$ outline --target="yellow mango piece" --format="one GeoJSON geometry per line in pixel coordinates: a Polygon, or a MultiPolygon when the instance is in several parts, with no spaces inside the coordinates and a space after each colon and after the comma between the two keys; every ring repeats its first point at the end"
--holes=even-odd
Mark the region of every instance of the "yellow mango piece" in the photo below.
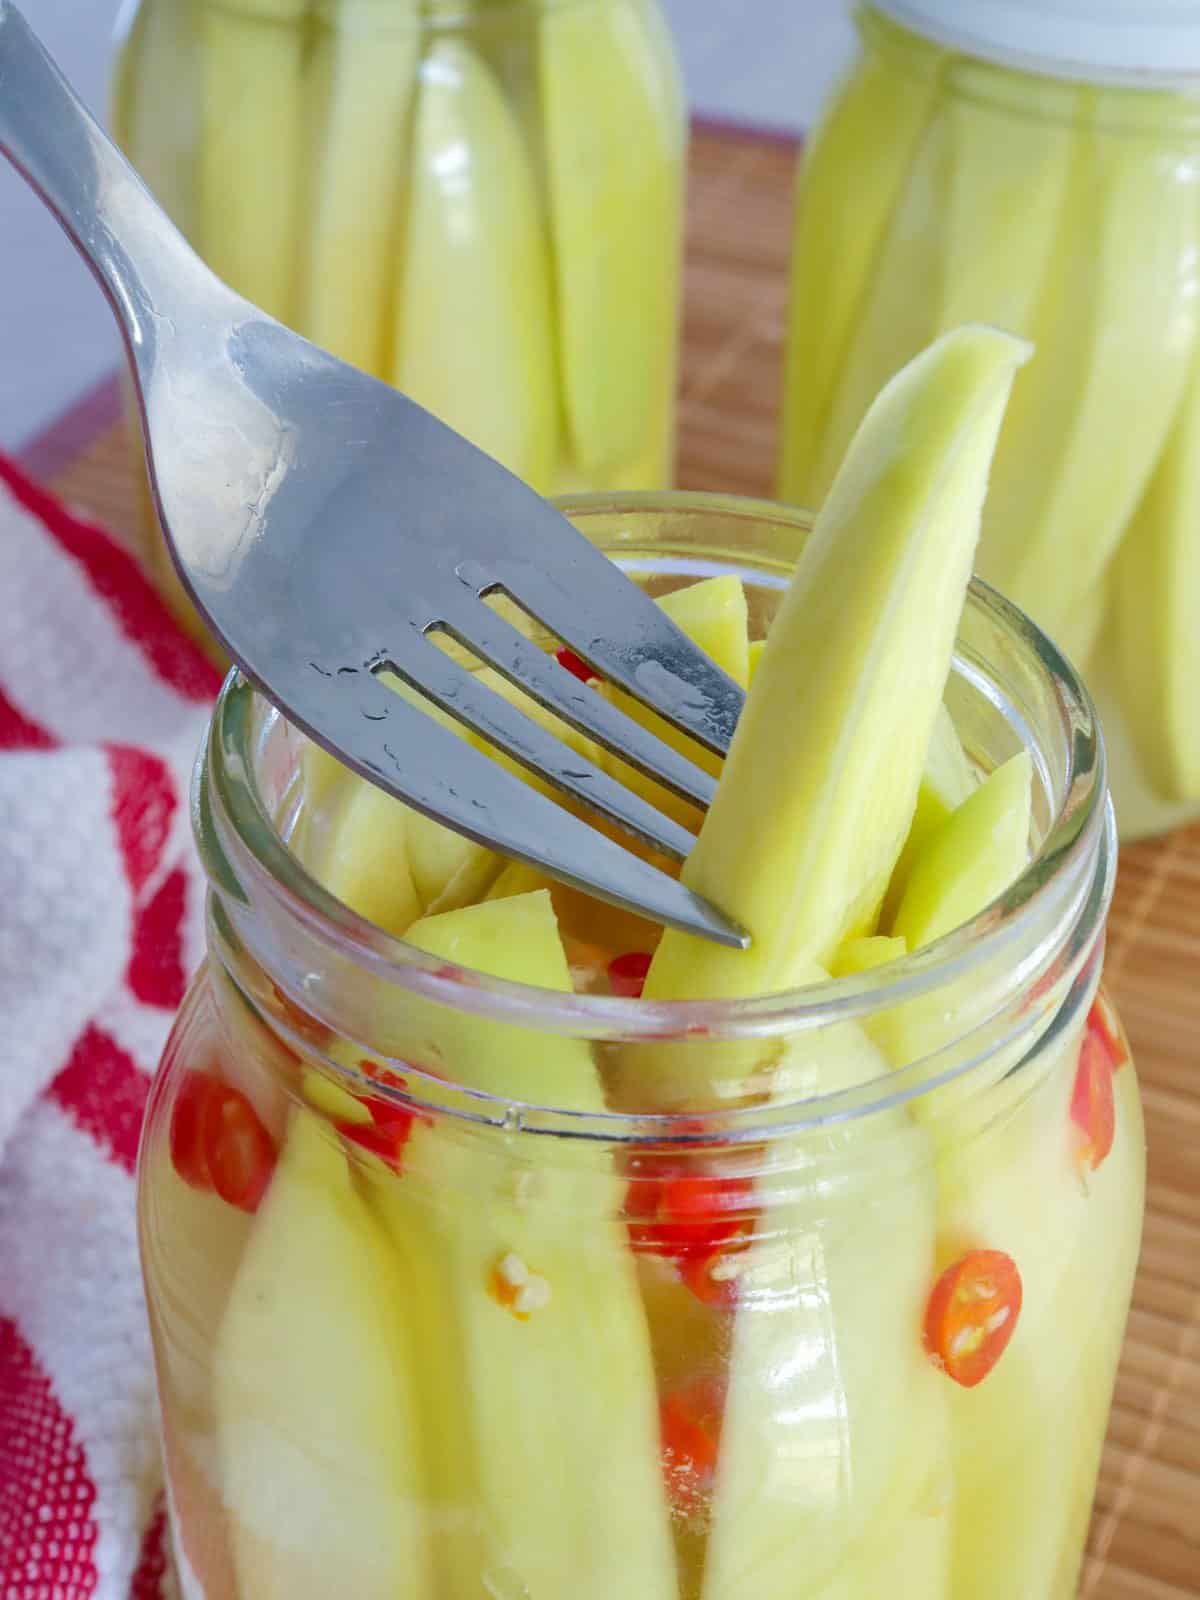
{"type": "MultiPolygon", "coordinates": [[[[743,687],[749,679],[748,611],[742,580],[730,574],[707,579],[658,597],[658,604],[702,650],[743,687]]],[[[605,685],[604,692],[617,707],[668,744],[714,775],[720,771],[721,759],[702,748],[655,713],[619,689],[605,685]]],[[[677,821],[699,823],[698,810],[608,752],[601,757],[606,767],[621,782],[677,821]]]]}
{"type": "Polygon", "coordinates": [[[300,256],[308,118],[305,94],[306,0],[257,0],[241,6],[228,0],[201,0],[199,28],[203,63],[203,118],[200,148],[198,237],[192,239],[212,269],[239,293],[281,321],[294,325],[296,264],[300,256]]]}
{"type": "Polygon", "coordinates": [[[830,971],[833,978],[844,978],[864,973],[902,958],[907,952],[907,944],[903,938],[876,935],[848,939],[841,944],[835,953],[830,971]]]}
{"type": "Polygon", "coordinates": [[[609,474],[653,451],[657,473],[638,488],[662,487],[668,479],[678,332],[678,305],[686,127],[682,94],[658,9],[642,0],[611,0],[603,5],[546,6],[539,28],[540,80],[557,298],[556,323],[570,453],[583,480],[606,481],[609,474]]]}
{"type": "Polygon", "coordinates": [[[971,793],[975,785],[975,779],[949,713],[944,705],[939,711],[918,792],[916,804],[906,839],[892,872],[880,917],[881,926],[891,927],[916,857],[930,836],[971,793]]]}
{"type": "Polygon", "coordinates": [[[395,316],[392,374],[396,386],[534,486],[548,488],[557,454],[558,402],[556,388],[551,271],[533,171],[517,122],[491,70],[469,46],[457,38],[443,37],[431,44],[420,66],[395,316]]]}
{"type": "Polygon", "coordinates": [[[1115,644],[1119,667],[1118,694],[1124,721],[1159,799],[1172,803],[1200,800],[1200,522],[1200,372],[1193,379],[1169,443],[1139,508],[1124,534],[1111,585],[1112,638],[1104,639],[1106,649],[1115,644]]]}
{"type": "Polygon", "coordinates": [[[408,1290],[378,1222],[354,1189],[344,1155],[310,1112],[300,1110],[293,1116],[272,1182],[252,1227],[212,1354],[218,1466],[240,1592],[257,1600],[323,1600],[340,1591],[367,1600],[433,1600],[422,1505],[425,1483],[412,1362],[403,1325],[408,1290]]]}
{"type": "Polygon", "coordinates": [[[799,176],[792,253],[791,305],[781,437],[780,498],[815,507],[822,497],[813,472],[848,345],[913,157],[933,115],[943,57],[940,51],[905,33],[874,12],[866,12],[858,21],[871,50],[837,95],[807,144],[799,176]],[[847,175],[854,174],[853,201],[847,204],[847,175]]]}
{"type": "Polygon", "coordinates": [[[1011,1114],[990,1125],[986,1139],[947,1141],[940,1169],[939,1233],[944,1242],[939,1270],[969,1247],[1001,1248],[1017,1262],[1024,1296],[1014,1335],[995,1367],[975,1389],[946,1383],[955,1471],[953,1593],[963,1590],[977,1600],[1074,1593],[1077,1559],[1108,1415],[1122,1331],[1120,1311],[1128,1302],[1138,1253],[1144,1168],[1144,1136],[1133,1070],[1127,1065],[1115,1074],[1116,1133],[1111,1153],[1098,1170],[1080,1173],[1070,1108],[1079,1038],[1076,1032],[1063,1046],[1058,1063],[1042,1062],[1029,1070],[1051,1074],[1040,1088],[1020,1098],[1011,1114]],[[1063,1440],[1071,1441],[1070,1460],[1064,1464],[1063,1440]]]}
{"type": "MultiPolygon", "coordinates": [[[[111,125],[114,136],[142,178],[187,237],[197,240],[197,155],[202,141],[203,79],[198,12],[194,6],[146,5],[137,8],[117,62],[111,101],[111,125]]],[[[144,471],[139,439],[137,472],[144,471]]]]}
{"type": "Polygon", "coordinates": [[[919,287],[938,283],[944,244],[950,171],[949,131],[945,112],[940,108],[928,123],[912,155],[874,271],[867,285],[828,406],[828,420],[817,443],[808,488],[807,504],[820,507],[828,493],[852,439],[879,391],[941,331],[937,296],[919,287]]]}
{"type": "MultiPolygon", "coordinates": [[[[354,1094],[319,1069],[305,1068],[301,1078],[301,1092],[307,1104],[327,1119],[357,1126],[365,1126],[372,1121],[370,1111],[354,1094]]],[[[340,1057],[341,1051],[335,1051],[335,1057],[340,1057]]]]}
{"type": "Polygon", "coordinates": [[[969,575],[988,466],[1014,373],[1029,347],[992,329],[972,328],[944,337],[900,374],[873,405],[811,534],[773,626],[714,801],[682,876],[688,886],[712,899],[747,928],[755,941],[748,952],[729,951],[667,929],[649,972],[647,998],[717,997],[767,992],[786,986],[807,962],[829,959],[841,940],[875,914],[906,834],[941,701],[969,575]]]}
{"type": "MultiPolygon", "coordinates": [[[[929,1514],[929,1481],[935,1466],[945,1475],[945,1382],[927,1360],[920,1338],[921,1315],[934,1276],[936,1185],[931,1146],[901,1107],[790,1140],[767,1155],[767,1173],[755,1183],[763,1213],[755,1241],[738,1261],[738,1296],[702,1600],[731,1600],[744,1596],[789,1600],[802,1572],[805,1593],[821,1594],[861,1548],[899,1551],[929,1514]]],[[[807,1092],[833,1093],[887,1075],[887,1063],[857,1026],[843,1023],[791,1041],[775,1073],[771,1104],[784,1104],[807,1092]]],[[[949,1529],[917,1542],[921,1571],[939,1570],[949,1529]]],[[[819,983],[826,974],[811,968],[804,980],[819,983]]]]}
{"type": "Polygon", "coordinates": [[[327,854],[312,867],[323,886],[359,914],[390,933],[402,935],[421,914],[421,901],[414,882],[409,857],[407,830],[411,809],[376,787],[349,774],[337,820],[331,829],[327,854]]]}
{"type": "MultiPolygon", "coordinates": [[[[591,1144],[525,1139],[519,1152],[448,1121],[416,1124],[406,1148],[404,1178],[378,1184],[374,1201],[421,1288],[419,1334],[435,1365],[449,1351],[453,1381],[429,1384],[425,1395],[434,1442],[434,1498],[449,1510],[434,1546],[439,1593],[524,1592],[551,1600],[608,1600],[626,1586],[642,1600],[677,1600],[674,1557],[660,1469],[657,1406],[647,1329],[625,1230],[615,1215],[621,1191],[607,1151],[591,1144]]],[[[507,1097],[597,1112],[605,1106],[602,1087],[589,1051],[583,1042],[428,1006],[423,1015],[425,1061],[434,1058],[458,1083],[507,1097]]],[[[549,896],[542,891],[424,919],[409,932],[412,943],[444,960],[566,993],[571,983],[549,896]]]]}
{"type": "Polygon", "coordinates": [[[892,930],[915,950],[952,931],[982,911],[1020,876],[1029,860],[1032,793],[1032,761],[1027,751],[1021,751],[998,768],[930,835],[915,856],[892,930]]]}
{"type": "Polygon", "coordinates": [[[418,0],[339,0],[319,19],[308,69],[308,93],[313,139],[297,320],[306,337],[375,377],[387,374],[391,343],[391,303],[407,148],[407,137],[421,37],[418,0]]]}
{"type": "Polygon", "coordinates": [[[1080,91],[1073,85],[972,62],[970,76],[946,101],[950,160],[940,302],[940,327],[948,330],[967,320],[981,320],[1021,333],[1028,332],[1048,272],[1074,153],[1073,123],[1080,91]]]}
{"type": "Polygon", "coordinates": [[[766,644],[766,639],[751,641],[748,648],[747,669],[747,688],[753,683],[766,644]]]}
{"type": "Polygon", "coordinates": [[[1074,163],[1059,211],[1059,224],[1044,288],[1029,331],[1042,354],[1018,383],[995,461],[979,555],[980,574],[1029,611],[1055,641],[1064,641],[1077,605],[1098,585],[1140,500],[1178,414],[1197,343],[1197,306],[1193,288],[1194,260],[1199,240],[1196,187],[1178,181],[1179,149],[1152,127],[1131,130],[1121,120],[1134,113],[1119,91],[1080,91],[1087,110],[1075,137],[1074,163]]]}

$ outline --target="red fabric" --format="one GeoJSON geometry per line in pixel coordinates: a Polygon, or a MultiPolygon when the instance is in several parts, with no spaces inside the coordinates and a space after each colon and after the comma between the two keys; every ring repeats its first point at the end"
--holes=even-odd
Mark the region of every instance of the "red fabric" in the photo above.
{"type": "Polygon", "coordinates": [[[73,1422],[59,1404],[32,1351],[11,1320],[0,1320],[0,1570],[7,1575],[0,1591],[7,1600],[41,1600],[51,1594],[63,1600],[87,1600],[96,1594],[97,1572],[92,1558],[98,1534],[93,1515],[96,1491],[88,1475],[84,1453],[74,1434],[73,1422]]]}
{"type": "Polygon", "coordinates": [[[187,784],[219,674],[176,626],[141,568],[107,533],[67,510],[0,456],[0,904],[4,936],[0,943],[0,1311],[0,1600],[164,1600],[174,1595],[150,1377],[152,1363],[136,1258],[133,1173],[153,1069],[201,943],[202,881],[187,831],[187,784]],[[57,629],[74,670],[66,688],[52,642],[57,629]]]}

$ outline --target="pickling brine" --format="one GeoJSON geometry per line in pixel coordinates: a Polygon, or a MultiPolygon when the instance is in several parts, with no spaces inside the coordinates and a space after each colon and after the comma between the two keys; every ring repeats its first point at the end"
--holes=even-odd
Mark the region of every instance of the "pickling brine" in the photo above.
{"type": "Polygon", "coordinates": [[[1033,339],[1038,353],[1018,378],[995,460],[979,552],[979,573],[1031,614],[1093,685],[1110,740],[1110,773],[1122,838],[1157,831],[1200,813],[1200,419],[1200,105],[1192,85],[1200,56],[1200,9],[1183,6],[1147,17],[1145,7],[998,6],[879,0],[859,9],[860,57],[806,145],[798,192],[779,487],[783,499],[819,506],[850,437],[879,386],[939,332],[972,318],[1033,339]],[[1170,26],[1174,65],[1158,65],[1152,34],[1170,26]]]}
{"type": "MultiPolygon", "coordinates": [[[[686,117],[671,41],[655,0],[140,0],[128,19],[113,86],[113,130],[127,154],[196,249],[234,289],[319,345],[410,395],[542,492],[665,488],[672,472],[686,117]]],[[[192,617],[161,549],[156,568],[186,617],[192,617]]]]}

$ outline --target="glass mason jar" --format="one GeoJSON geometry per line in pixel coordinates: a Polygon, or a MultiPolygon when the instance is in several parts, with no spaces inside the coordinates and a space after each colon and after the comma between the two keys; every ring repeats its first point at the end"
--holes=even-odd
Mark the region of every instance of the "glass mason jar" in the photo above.
{"type": "MultiPolygon", "coordinates": [[[[801,1595],[839,1600],[1067,1600],[1074,1592],[1139,1245],[1144,1153],[1138,1091],[1124,1036],[1098,985],[1116,855],[1101,747],[1086,694],[1055,650],[1006,601],[975,585],[947,698],[971,759],[984,769],[1028,745],[1037,775],[1034,852],[1026,875],[978,919],[909,960],[825,985],[743,1001],[652,1003],[520,986],[434,957],[362,920],[316,885],[287,843],[304,820],[301,739],[241,680],[228,680],[198,769],[194,815],[210,886],[208,958],[184,1005],[154,1086],[140,1157],[140,1242],[153,1331],[175,1546],[188,1600],[394,1599],[611,1600],[760,1600],[801,1595]],[[703,1107],[664,1092],[663,1063],[720,1085],[703,1107]]],[[[803,515],[760,503],[685,495],[582,499],[567,510],[657,592],[727,569],[745,580],[757,633],[770,621],[807,526],[803,515]]]]}
{"type": "Polygon", "coordinates": [[[1079,667],[1096,692],[1110,746],[1110,773],[1122,838],[1151,834],[1200,811],[1200,397],[1200,5],[1160,8],[1063,0],[1035,7],[1009,0],[872,0],[859,8],[860,60],[834,94],[805,153],[798,190],[779,490],[785,500],[818,505],[860,416],[881,385],[936,334],[967,320],[989,321],[1032,338],[1036,356],[1018,377],[994,466],[979,557],[980,574],[1028,611],[1079,667]]]}
{"type": "MultiPolygon", "coordinates": [[[[665,488],[671,483],[687,116],[671,42],[656,0],[134,0],[127,10],[113,88],[113,127],[121,145],[196,249],[235,289],[320,345],[410,394],[542,492],[665,488]]],[[[175,601],[186,603],[155,532],[157,568],[175,601]]]]}

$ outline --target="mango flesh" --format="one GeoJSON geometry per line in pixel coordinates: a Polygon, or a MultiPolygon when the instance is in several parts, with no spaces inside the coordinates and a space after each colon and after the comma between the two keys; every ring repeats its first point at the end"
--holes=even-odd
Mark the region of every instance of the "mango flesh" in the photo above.
{"type": "Polygon", "coordinates": [[[199,25],[202,56],[202,129],[199,147],[199,227],[195,243],[212,269],[241,295],[285,323],[294,325],[296,306],[295,274],[302,229],[307,116],[304,69],[305,36],[298,24],[307,12],[304,0],[265,0],[231,5],[222,0],[201,0],[199,25]]]}
{"type": "Polygon", "coordinates": [[[596,478],[652,452],[656,471],[638,487],[659,487],[667,480],[673,412],[672,381],[678,335],[679,225],[683,202],[681,162],[685,136],[683,101],[660,15],[644,0],[610,0],[606,5],[546,6],[539,25],[540,78],[557,304],[557,337],[571,459],[585,477],[596,478]]]}
{"type": "Polygon", "coordinates": [[[218,1333],[213,1359],[213,1388],[220,1482],[232,1519],[233,1560],[241,1593],[263,1600],[325,1600],[341,1586],[364,1600],[427,1600],[431,1592],[422,1503],[425,1488],[414,1376],[404,1325],[407,1287],[382,1229],[352,1184],[345,1156],[310,1111],[295,1111],[272,1183],[254,1222],[218,1333]]]}
{"type": "Polygon", "coordinates": [[[834,99],[808,143],[799,174],[792,255],[794,265],[787,351],[788,370],[798,377],[784,389],[779,485],[781,497],[815,508],[822,498],[814,477],[814,453],[825,435],[831,398],[876,260],[910,163],[933,114],[939,73],[935,54],[903,48],[903,34],[874,12],[859,23],[880,41],[880,53],[870,53],[834,99]],[[843,174],[852,169],[858,176],[852,205],[847,206],[843,174]],[[902,68],[892,61],[888,50],[903,50],[902,68]],[[805,308],[820,308],[819,314],[804,315],[805,308]]]}
{"type": "Polygon", "coordinates": [[[829,959],[841,940],[875,916],[911,819],[926,755],[938,715],[971,564],[990,457],[1014,374],[1028,348],[1005,335],[980,327],[943,338],[892,382],[871,409],[798,562],[792,583],[773,625],[713,803],[682,879],[737,918],[755,939],[750,952],[728,952],[668,929],[658,949],[644,991],[649,998],[711,997],[766,992],[787,986],[797,965],[829,959]]]}
{"type": "Polygon", "coordinates": [[[409,119],[416,79],[420,38],[417,0],[400,0],[383,15],[377,0],[344,0],[319,24],[308,66],[310,113],[313,119],[312,158],[297,315],[308,338],[371,375],[386,370],[391,354],[390,312],[394,254],[398,243],[409,119]]]}
{"type": "Polygon", "coordinates": [[[1166,451],[1125,534],[1115,563],[1111,591],[1111,621],[1120,673],[1118,693],[1126,725],[1159,795],[1174,803],[1200,798],[1200,711],[1197,706],[1200,671],[1200,373],[1198,367],[1166,451]]]}
{"type": "MultiPolygon", "coordinates": [[[[406,1149],[404,1180],[381,1182],[373,1202],[421,1287],[422,1341],[416,1360],[453,1351],[453,1384],[426,1392],[430,1433],[436,1437],[433,1496],[447,1514],[447,1536],[434,1540],[438,1592],[457,1595],[482,1590],[607,1600],[623,1585],[646,1600],[676,1600],[674,1555],[660,1469],[657,1414],[648,1333],[625,1229],[614,1215],[620,1197],[608,1152],[590,1145],[526,1150],[514,1161],[450,1123],[416,1123],[406,1149]],[[496,1273],[531,1295],[527,1312],[497,1296],[496,1273]]],[[[513,1098],[600,1111],[605,1098],[586,1044],[430,1008],[424,1042],[459,1083],[513,1098]]],[[[548,893],[540,891],[425,919],[409,931],[413,944],[442,958],[515,981],[567,992],[571,984],[548,893]]]]}
{"type": "MultiPolygon", "coordinates": [[[[778,1168],[779,1199],[773,1196],[770,1174],[756,1185],[763,1212],[756,1241],[739,1261],[738,1296],[703,1600],[818,1594],[861,1543],[903,1551],[925,1577],[944,1565],[945,1520],[910,1548],[907,1524],[927,1516],[928,1473],[913,1462],[944,1433],[945,1382],[929,1364],[919,1339],[921,1313],[929,1290],[935,1251],[936,1184],[927,1143],[903,1107],[786,1143],[769,1158],[778,1168]]],[[[857,1026],[845,1023],[793,1041],[776,1069],[772,1102],[783,1105],[807,1093],[833,1093],[880,1077],[887,1065],[857,1026]]],[[[816,970],[803,976],[814,983],[826,976],[816,970]]]]}
{"type": "Polygon", "coordinates": [[[530,483],[548,483],[556,453],[558,420],[550,267],[533,173],[515,118],[490,68],[467,44],[450,37],[431,44],[420,66],[395,312],[392,376],[395,385],[530,483]]]}

